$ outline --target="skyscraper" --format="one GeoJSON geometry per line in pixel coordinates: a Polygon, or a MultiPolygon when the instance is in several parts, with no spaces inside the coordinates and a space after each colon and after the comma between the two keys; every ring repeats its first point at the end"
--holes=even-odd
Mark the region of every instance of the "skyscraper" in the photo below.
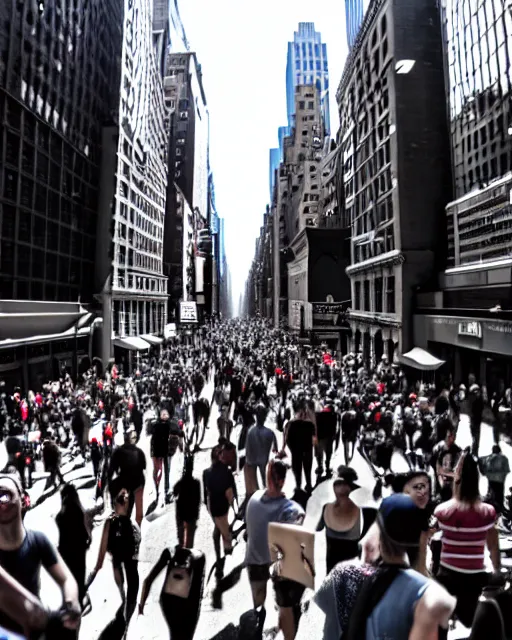
{"type": "Polygon", "coordinates": [[[271,148],[269,155],[269,175],[270,197],[271,201],[275,182],[275,172],[278,168],[281,160],[280,148],[271,148]]]}
{"type": "Polygon", "coordinates": [[[326,135],[330,134],[329,85],[327,51],[326,44],[321,42],[321,34],[315,31],[314,23],[299,23],[299,31],[294,33],[294,41],[288,43],[288,50],[286,80],[288,126],[294,126],[295,104],[295,87],[299,85],[315,85],[321,96],[321,106],[326,135]]]}
{"type": "MultiPolygon", "coordinates": [[[[57,379],[63,365],[73,372],[88,353],[89,326],[78,329],[77,321],[82,317],[81,303],[94,305],[95,286],[94,281],[96,235],[99,208],[102,150],[102,125],[118,121],[124,0],[97,0],[92,3],[74,3],[75,11],[65,2],[55,0],[51,2],[0,2],[0,241],[0,357],[3,379],[9,384],[39,389],[47,379],[57,379]]],[[[106,178],[113,183],[114,172],[106,178]]]]}
{"type": "Polygon", "coordinates": [[[102,213],[97,232],[96,253],[97,286],[103,287],[103,337],[102,356],[105,362],[109,356],[111,335],[115,335],[114,344],[125,350],[141,349],[145,345],[136,338],[141,335],[163,332],[167,317],[167,280],[163,272],[163,238],[167,181],[165,120],[166,114],[161,74],[153,42],[152,6],[144,0],[136,0],[126,5],[123,30],[122,74],[120,88],[119,126],[107,128],[103,130],[100,205],[102,213]],[[107,238],[111,244],[107,264],[104,246],[107,238]],[[104,281],[105,266],[110,277],[104,281]]]}
{"type": "Polygon", "coordinates": [[[364,17],[371,0],[345,0],[346,28],[348,48],[352,48],[357,37],[360,28],[363,22],[364,17]]]}

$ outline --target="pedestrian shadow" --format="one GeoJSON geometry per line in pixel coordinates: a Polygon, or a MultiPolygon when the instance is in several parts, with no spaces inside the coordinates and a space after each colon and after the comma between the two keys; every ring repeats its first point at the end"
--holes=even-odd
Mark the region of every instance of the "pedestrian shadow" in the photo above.
{"type": "MultiPolygon", "coordinates": [[[[242,571],[245,567],[245,563],[242,563],[231,570],[226,576],[220,577],[217,579],[217,583],[212,592],[212,605],[214,609],[222,609],[222,595],[240,582],[242,571]]],[[[221,564],[217,568],[222,571],[224,566],[221,560],[221,564]]],[[[215,563],[211,570],[216,569],[218,563],[215,563]]]]}
{"type": "Polygon", "coordinates": [[[124,606],[122,605],[117,612],[113,620],[110,621],[105,628],[101,633],[98,640],[122,640],[125,634],[127,627],[126,621],[124,615],[124,606]]]}
{"type": "Polygon", "coordinates": [[[156,498],[154,501],[149,504],[147,509],[146,512],[145,517],[148,518],[148,516],[152,515],[156,510],[158,505],[158,501],[156,498]]]}
{"type": "Polygon", "coordinates": [[[266,617],[266,610],[262,606],[259,610],[251,609],[243,613],[240,617],[239,624],[237,625],[230,623],[223,629],[209,640],[262,640],[263,636],[263,630],[266,617]]]}

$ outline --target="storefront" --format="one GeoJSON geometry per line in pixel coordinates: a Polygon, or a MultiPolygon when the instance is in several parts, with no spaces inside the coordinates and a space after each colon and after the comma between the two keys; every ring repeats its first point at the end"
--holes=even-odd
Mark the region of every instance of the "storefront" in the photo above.
{"type": "Polygon", "coordinates": [[[414,329],[415,345],[425,349],[437,357],[446,361],[446,366],[456,382],[467,382],[469,375],[473,374],[480,383],[486,385],[490,391],[496,388],[500,379],[509,384],[512,380],[512,321],[486,318],[474,318],[454,316],[424,315],[415,314],[414,319],[414,329]]]}

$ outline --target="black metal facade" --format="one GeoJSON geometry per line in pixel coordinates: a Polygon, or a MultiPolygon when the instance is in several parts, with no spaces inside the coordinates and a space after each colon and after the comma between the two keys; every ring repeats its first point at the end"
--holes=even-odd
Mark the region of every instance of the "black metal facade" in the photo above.
{"type": "Polygon", "coordinates": [[[1,155],[0,190],[0,297],[52,301],[90,301],[95,292],[93,285],[101,145],[101,126],[116,121],[118,113],[122,46],[123,0],[3,0],[0,4],[0,150],[1,155]]]}

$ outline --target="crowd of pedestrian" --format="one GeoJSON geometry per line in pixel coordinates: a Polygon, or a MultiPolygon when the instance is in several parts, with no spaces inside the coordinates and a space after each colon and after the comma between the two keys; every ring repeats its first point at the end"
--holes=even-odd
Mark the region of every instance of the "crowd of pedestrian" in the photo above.
{"type": "Polygon", "coordinates": [[[2,387],[0,416],[9,461],[0,476],[0,628],[27,638],[45,629],[48,638],[78,638],[81,617],[91,605],[87,592],[109,556],[122,603],[100,638],[125,638],[135,610],[142,616],[155,578],[166,571],[159,603],[172,640],[192,640],[196,631],[205,586],[208,550],[195,547],[202,503],[212,520],[215,579],[214,606],[230,584],[225,575],[227,561],[237,544],[246,544],[245,564],[254,607],[234,628],[239,638],[262,638],[271,580],[283,638],[368,639],[387,638],[421,640],[447,637],[450,621],[459,620],[475,640],[482,638],[482,629],[503,626],[503,633],[492,638],[505,640],[508,619],[497,594],[505,592],[497,523],[511,520],[505,483],[511,467],[500,447],[500,429],[494,428],[495,443],[491,455],[478,458],[482,419],[487,403],[493,413],[507,408],[511,393],[503,390],[489,400],[474,378],[467,380],[469,389],[448,379],[439,384],[408,383],[399,365],[385,358],[370,367],[359,354],[334,355],[324,346],[304,348],[286,331],[272,328],[264,320],[211,322],[197,329],[194,338],[174,338],[125,373],[112,362],[105,369],[98,363],[74,383],[66,373],[36,393],[2,387]],[[25,528],[22,520],[30,505],[30,467],[40,458],[48,475],[46,494],[60,490],[62,507],[56,518],[60,541],[56,549],[44,534],[25,528]],[[139,563],[144,517],[157,507],[175,510],[176,544],[166,547],[140,588],[139,563]],[[321,572],[313,557],[315,533],[304,525],[310,498],[322,482],[332,482],[332,500],[323,505],[316,530],[326,537],[325,578],[312,596],[311,588],[321,572]],[[93,511],[84,510],[75,485],[66,482],[61,466],[64,455],[91,461],[98,504],[93,511]],[[40,566],[46,568],[63,592],[63,606],[57,615],[48,616],[38,603],[40,566]],[[218,440],[211,450],[211,465],[197,478],[193,466],[202,445],[213,405],[218,405],[218,440]],[[86,567],[96,513],[106,511],[97,559],[89,576],[86,567]],[[352,463],[357,455],[375,479],[364,505],[355,497],[362,484],[352,463]],[[469,414],[472,445],[464,451],[455,442],[462,413],[469,414]],[[144,506],[144,487],[151,478],[157,500],[144,506]],[[181,459],[180,480],[171,488],[170,469],[181,459]],[[289,497],[284,491],[290,466],[296,491],[289,497]],[[140,439],[150,439],[151,473],[140,439]],[[480,475],[488,477],[489,494],[480,495],[480,475]],[[397,455],[408,471],[392,472],[397,455]],[[24,604],[30,603],[32,616],[22,615],[24,604]],[[236,480],[243,478],[243,496],[236,480]]]}

